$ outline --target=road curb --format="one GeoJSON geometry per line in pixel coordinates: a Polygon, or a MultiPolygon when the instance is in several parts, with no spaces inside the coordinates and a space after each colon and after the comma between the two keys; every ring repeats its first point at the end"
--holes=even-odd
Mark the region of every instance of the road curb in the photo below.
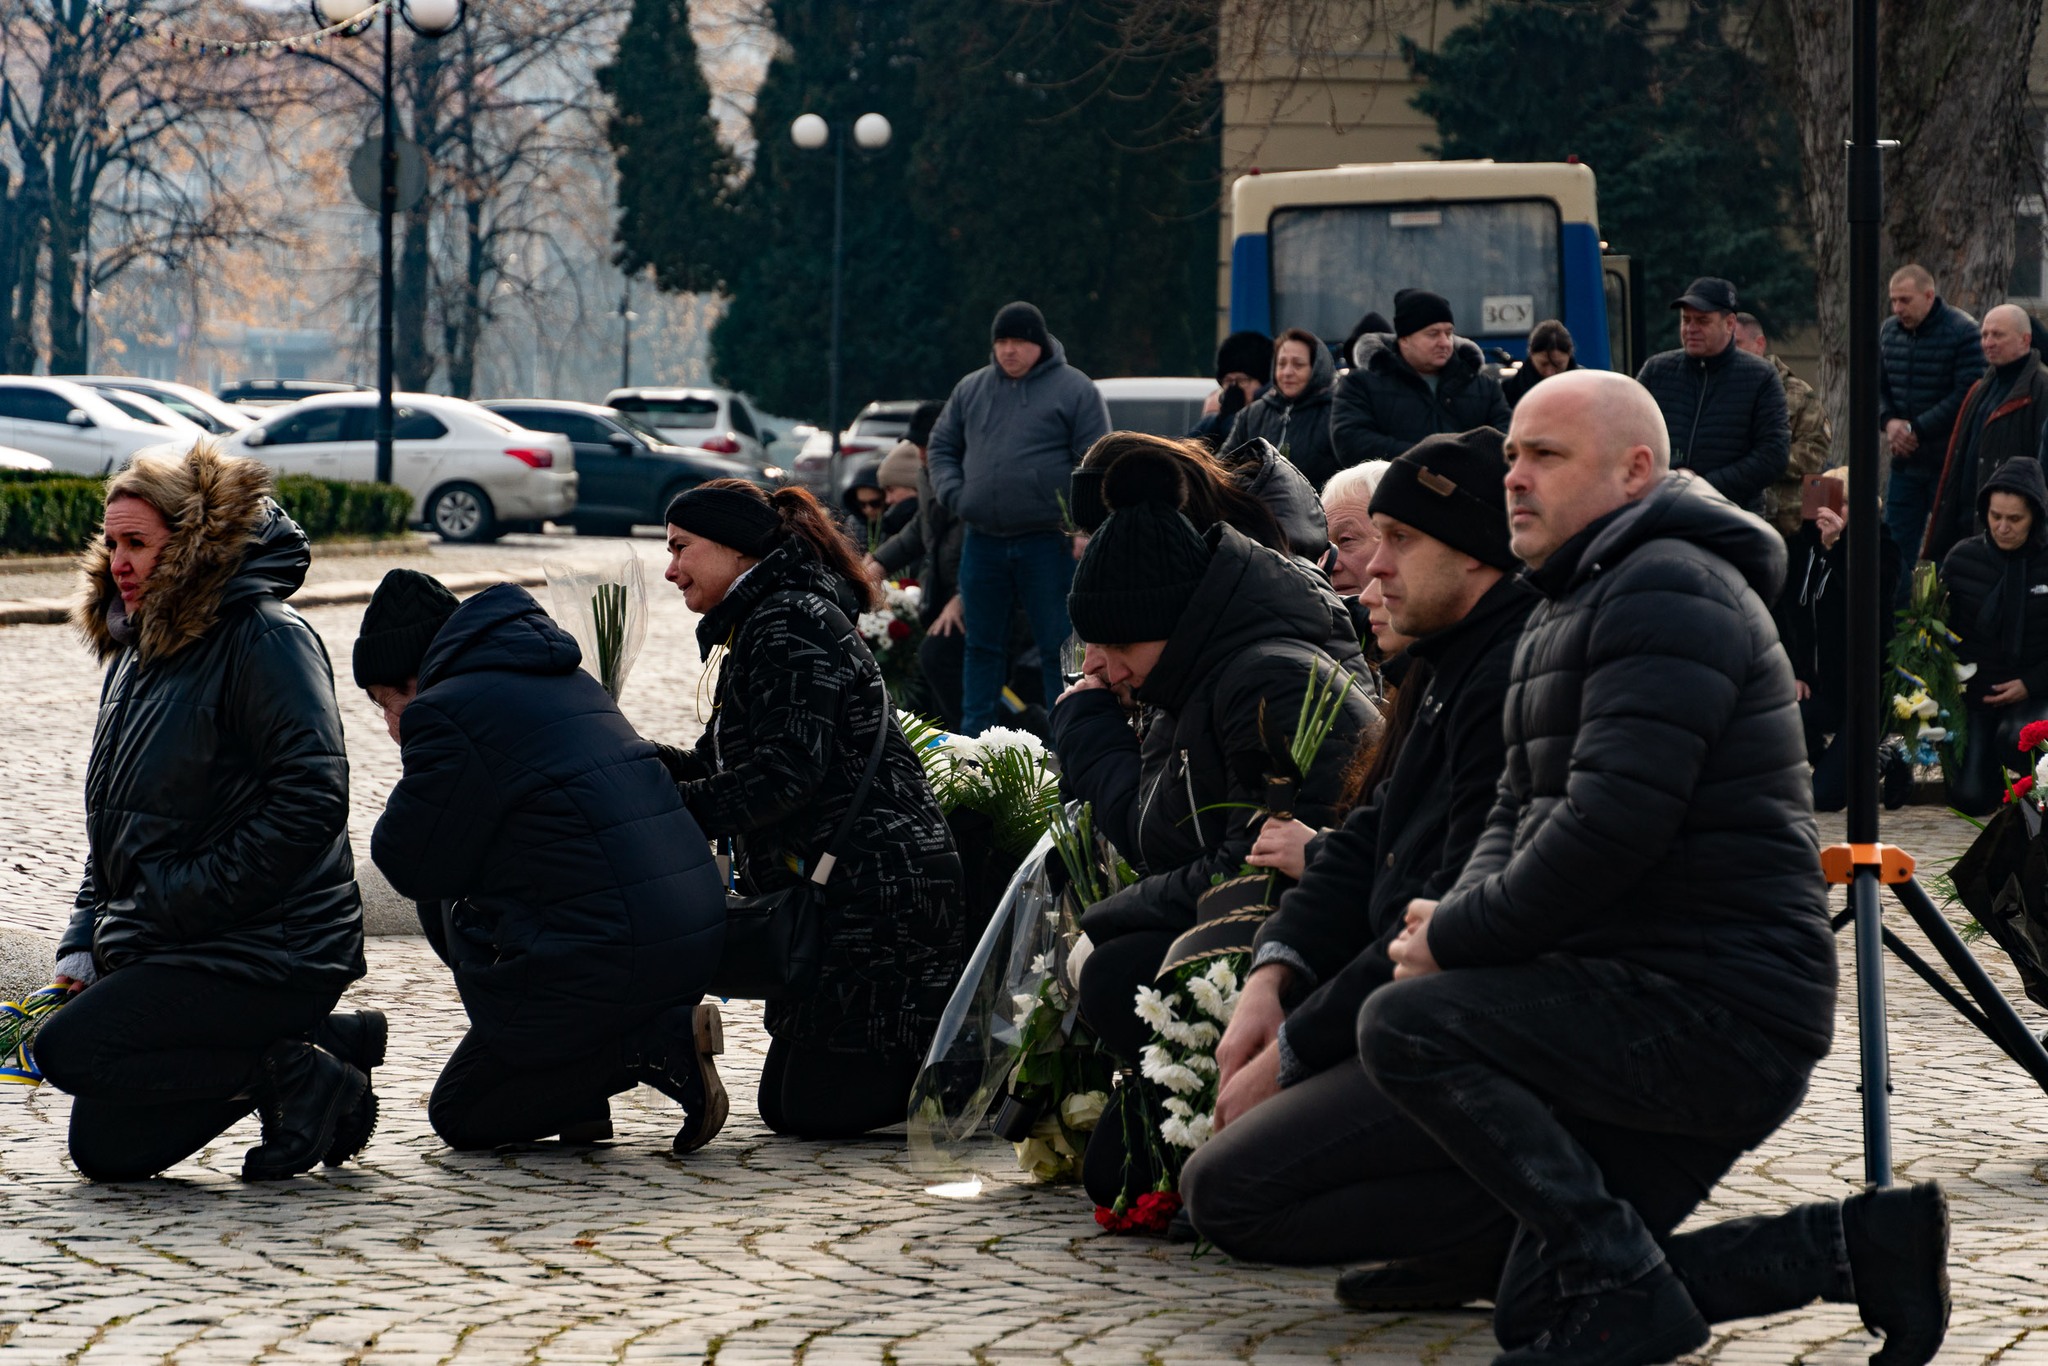
{"type": "MultiPolygon", "coordinates": [[[[300,590],[289,600],[299,608],[345,605],[367,602],[379,584],[377,580],[348,580],[311,585],[300,590]]],[[[73,603],[65,599],[0,600],[0,627],[18,625],[61,624],[67,621],[73,603]]],[[[501,583],[512,583],[529,588],[544,585],[546,576],[538,570],[516,573],[480,572],[436,576],[455,594],[465,597],[501,583]]]]}

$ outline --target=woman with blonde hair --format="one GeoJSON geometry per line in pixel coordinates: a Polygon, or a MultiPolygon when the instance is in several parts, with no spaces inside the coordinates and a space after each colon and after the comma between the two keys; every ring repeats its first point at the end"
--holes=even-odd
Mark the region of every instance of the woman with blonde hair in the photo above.
{"type": "Polygon", "coordinates": [[[364,973],[362,918],[349,841],[347,764],[329,657],[317,633],[285,602],[303,583],[310,560],[306,535],[271,499],[268,471],[203,443],[181,456],[143,457],[108,481],[103,533],[84,554],[85,593],[72,619],[107,668],[85,785],[88,854],[72,917],[58,947],[57,978],[78,994],[41,1029],[35,1052],[47,1079],[74,1096],[69,1135],[71,1157],[88,1180],[147,1179],[205,1146],[254,1108],[262,1115],[262,1142],[244,1155],[244,1180],[280,1179],[350,1159],[367,1143],[378,1113],[367,1073],[384,1058],[385,1020],[380,1013],[331,1014],[344,987],[364,973]]]}

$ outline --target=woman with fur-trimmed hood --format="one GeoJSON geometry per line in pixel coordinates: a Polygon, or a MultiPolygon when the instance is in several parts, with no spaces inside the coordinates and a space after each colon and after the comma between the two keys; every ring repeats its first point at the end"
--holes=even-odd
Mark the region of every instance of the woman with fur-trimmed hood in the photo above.
{"type": "Polygon", "coordinates": [[[331,1014],[345,986],[365,973],[361,910],[348,835],[347,762],[329,658],[317,633],[284,601],[302,585],[310,560],[306,535],[272,500],[265,467],[201,443],[183,456],[143,457],[109,481],[102,537],[84,553],[85,594],[72,619],[107,667],[85,787],[89,852],[73,915],[58,948],[57,977],[78,993],[40,1032],[35,1053],[47,1079],[74,1096],[69,1149],[82,1175],[115,1182],[150,1177],[202,1148],[255,1107],[262,1115],[263,1141],[244,1156],[243,1179],[278,1179],[351,1158],[367,1143],[377,1115],[366,1072],[382,1060],[386,1023],[380,1013],[331,1014]]]}

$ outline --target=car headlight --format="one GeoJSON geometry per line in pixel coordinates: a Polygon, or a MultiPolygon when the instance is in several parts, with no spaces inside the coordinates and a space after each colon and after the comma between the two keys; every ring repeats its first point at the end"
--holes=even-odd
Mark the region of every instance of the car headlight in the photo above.
{"type": "Polygon", "coordinates": [[[787,477],[786,471],[779,467],[770,465],[762,467],[760,472],[763,477],[770,480],[779,480],[787,477]]]}

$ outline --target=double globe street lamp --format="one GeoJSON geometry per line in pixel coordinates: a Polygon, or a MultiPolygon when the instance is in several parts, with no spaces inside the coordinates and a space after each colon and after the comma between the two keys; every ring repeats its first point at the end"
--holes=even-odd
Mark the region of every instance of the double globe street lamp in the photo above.
{"type": "Polygon", "coordinates": [[[422,38],[437,39],[459,26],[464,16],[463,0],[384,0],[381,6],[366,5],[363,0],[311,0],[314,17],[325,27],[342,26],[378,7],[382,11],[381,116],[378,201],[380,257],[379,286],[378,381],[379,400],[376,427],[376,481],[389,484],[393,472],[394,278],[393,223],[400,195],[400,149],[393,92],[393,39],[395,14],[422,38]]]}
{"type": "MultiPolygon", "coordinates": [[[[831,440],[833,480],[837,483],[841,441],[840,411],[844,185],[848,131],[843,124],[836,127],[821,115],[806,112],[791,122],[790,133],[793,143],[802,151],[818,151],[830,144],[835,152],[829,365],[828,418],[831,440]]],[[[881,113],[869,112],[852,121],[849,139],[862,151],[877,152],[889,144],[893,132],[890,123],[881,113]]]]}

